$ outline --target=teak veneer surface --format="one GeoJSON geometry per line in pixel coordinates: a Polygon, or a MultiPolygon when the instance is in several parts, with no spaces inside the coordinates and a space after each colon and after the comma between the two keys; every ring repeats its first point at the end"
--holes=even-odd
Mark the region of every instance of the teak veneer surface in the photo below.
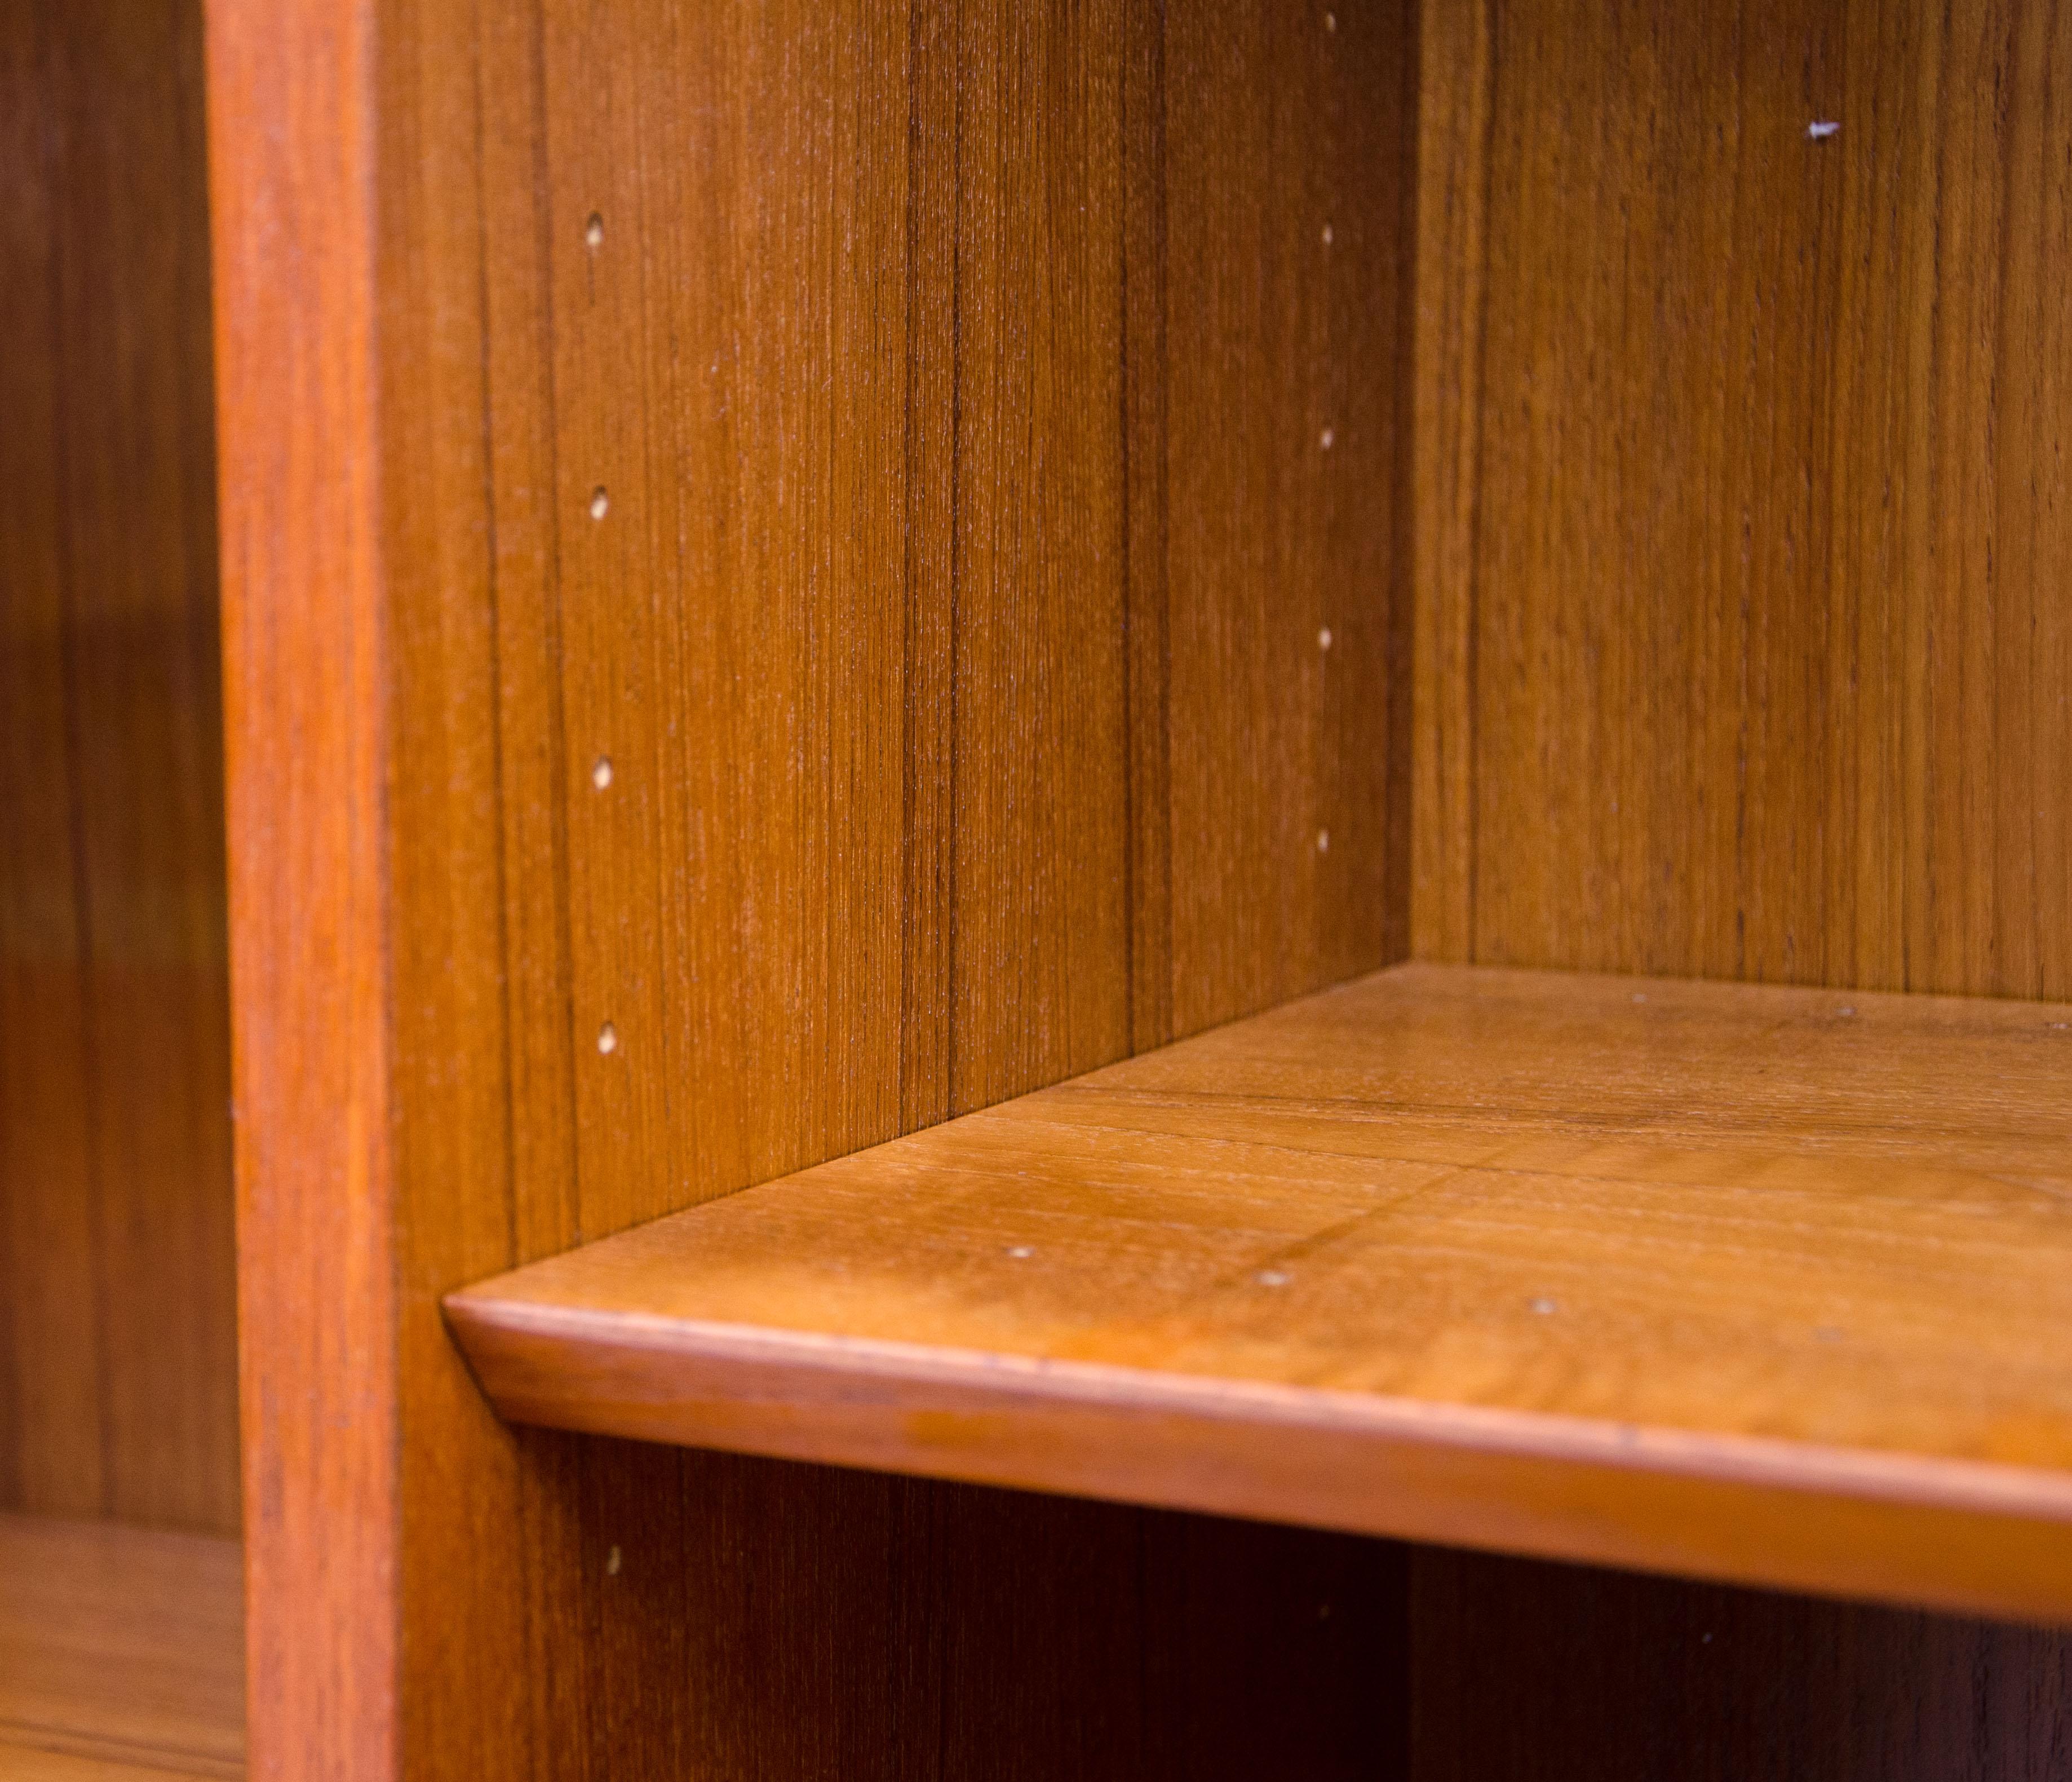
{"type": "Polygon", "coordinates": [[[2072,170],[2062,151],[2072,100],[2072,14],[2016,0],[1766,0],[1735,7],[1607,6],[1589,0],[1469,0],[1426,6],[1419,216],[1416,953],[1449,961],[2062,999],[2072,986],[2072,512],[2062,492],[2072,418],[2072,315],[2061,298],[2072,249],[2072,170]]]}
{"type": "MultiPolygon", "coordinates": [[[[904,1490],[828,1471],[726,1491],[685,1457],[508,1430],[486,1407],[443,1330],[440,1297],[471,1282],[1374,968],[1408,949],[1405,451],[1415,9],[1343,0],[1332,21],[1265,0],[906,6],[210,0],[207,35],[219,364],[254,1772],[363,1779],[534,1773],[1144,1776],[1177,1742],[1082,1730],[1158,1727],[1233,1672],[1281,1570],[1221,1565],[1228,1531],[1164,1541],[1168,1566],[1113,1561],[1149,1541],[1141,1512],[1046,1517],[1046,1595],[1004,1590],[990,1495],[904,1490]],[[1092,1619],[1145,1636],[1098,1660],[1069,1635],[1092,1619]]],[[[1366,1681],[1276,1710],[1313,1728],[1375,1724],[1366,1681]]],[[[1204,1741],[1194,1776],[1246,1774],[1240,1743],[1204,1741]]]]}
{"type": "Polygon", "coordinates": [[[1410,965],[534,1266],[451,1298],[448,1311],[493,1400],[516,1419],[1833,1591],[2072,1620],[2072,1008],[1410,965]]]}
{"type": "MultiPolygon", "coordinates": [[[[1591,5],[1588,0],[1469,0],[1421,9],[1416,372],[1416,953],[1453,962],[2064,998],[2072,994],[2072,604],[2062,597],[2072,560],[2062,474],[2072,340],[2060,294],[2072,249],[2072,184],[2061,148],[2072,80],[2072,12],[2005,0],[1774,0],[1729,7],[1591,5]]],[[[1625,1616],[1613,1581],[1571,1568],[1522,1569],[1511,1592],[1495,1560],[1476,1564],[1478,1611],[1431,1616],[1446,1590],[1417,1596],[1418,1716],[1452,1776],[1500,1776],[1527,1749],[1536,1777],[2058,1777],[2072,1772],[2072,1636],[2019,1649],[1951,1622],[1922,1640],[1860,1639],[1860,1608],[1750,1606],[1740,1637],[1699,1645],[1700,1595],[1675,1612],[1625,1616]],[[1548,1715],[1486,1713],[1487,1688],[1529,1671],[1544,1700],[1590,1713],[1587,1740],[1548,1715]],[[1944,1747],[1951,1704],[1992,1702],[1962,1748],[1944,1747]]]]}
{"type": "Polygon", "coordinates": [[[209,267],[199,0],[69,0],[0,7],[0,1508],[236,1533],[239,1526],[223,766],[209,340],[209,267]]]}
{"type": "Polygon", "coordinates": [[[243,1664],[240,1558],[236,1543],[209,1537],[16,1516],[0,1516],[0,1782],[112,1782],[161,1774],[236,1778],[243,1774],[243,1664]]]}

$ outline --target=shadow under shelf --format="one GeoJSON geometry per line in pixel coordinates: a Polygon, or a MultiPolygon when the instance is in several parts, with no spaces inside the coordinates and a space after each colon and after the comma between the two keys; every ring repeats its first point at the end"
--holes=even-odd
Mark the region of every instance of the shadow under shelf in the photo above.
{"type": "Polygon", "coordinates": [[[2033,1619],[2072,1623],[2072,1010],[2055,1005],[1418,965],[1400,966],[986,1110],[719,1200],[470,1288],[447,1300],[449,1321],[497,1410],[516,1422],[2033,1619]]]}

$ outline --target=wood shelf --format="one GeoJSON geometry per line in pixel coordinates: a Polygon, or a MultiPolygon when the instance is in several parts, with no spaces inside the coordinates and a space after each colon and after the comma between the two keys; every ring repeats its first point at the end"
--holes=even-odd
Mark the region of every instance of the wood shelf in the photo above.
{"type": "Polygon", "coordinates": [[[498,1410],[519,1422],[2049,1620],[2072,1620],[2072,1010],[2058,1006],[1418,966],[1405,966],[504,1275],[449,1298],[450,1321],[498,1410]]]}
{"type": "Polygon", "coordinates": [[[0,1782],[141,1782],[162,1776],[238,1778],[244,1772],[241,1566],[236,1541],[119,1525],[0,1514],[0,1782]]]}

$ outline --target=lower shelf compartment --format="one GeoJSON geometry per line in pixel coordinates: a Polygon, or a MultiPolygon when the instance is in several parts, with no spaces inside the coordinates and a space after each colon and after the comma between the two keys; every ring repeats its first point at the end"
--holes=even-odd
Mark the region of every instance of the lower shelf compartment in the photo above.
{"type": "Polygon", "coordinates": [[[112,1525],[0,1515],[0,1782],[145,1782],[159,1776],[240,1777],[244,1772],[242,1614],[240,1549],[235,1541],[112,1525]]]}
{"type": "Polygon", "coordinates": [[[2044,1620],[2072,1622],[2072,1009],[2018,1003],[1407,965],[514,1272],[451,1297],[447,1315],[491,1401],[512,1421],[2044,1620]]]}

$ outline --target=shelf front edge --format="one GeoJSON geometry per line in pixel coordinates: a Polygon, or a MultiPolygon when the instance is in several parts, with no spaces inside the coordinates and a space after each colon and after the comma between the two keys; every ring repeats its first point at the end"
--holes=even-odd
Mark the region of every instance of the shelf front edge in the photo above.
{"type": "Polygon", "coordinates": [[[2072,1626],[2072,1479],[2038,1470],[1745,1436],[1641,1428],[1589,1419],[549,1305],[506,1294],[491,1281],[449,1298],[447,1319],[491,1401],[507,1421],[611,1436],[1206,1512],[2072,1626]]]}

